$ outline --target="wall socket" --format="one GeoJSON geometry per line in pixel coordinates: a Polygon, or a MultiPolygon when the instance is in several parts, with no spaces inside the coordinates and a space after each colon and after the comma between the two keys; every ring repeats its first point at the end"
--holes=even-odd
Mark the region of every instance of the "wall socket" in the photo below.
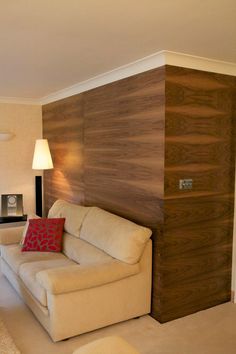
{"type": "Polygon", "coordinates": [[[193,187],[193,180],[191,179],[180,179],[179,182],[179,189],[181,190],[185,189],[183,190],[191,190],[193,187]]]}

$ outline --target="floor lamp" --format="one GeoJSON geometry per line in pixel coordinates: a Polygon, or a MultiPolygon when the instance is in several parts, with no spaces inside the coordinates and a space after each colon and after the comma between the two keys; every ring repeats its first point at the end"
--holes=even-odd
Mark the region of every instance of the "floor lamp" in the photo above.
{"type": "MultiPolygon", "coordinates": [[[[37,139],[35,145],[34,154],[33,158],[32,169],[39,170],[53,169],[53,164],[51,156],[47,139],[37,139]]],[[[42,176],[35,176],[35,189],[36,211],[36,215],[42,217],[42,176]]]]}

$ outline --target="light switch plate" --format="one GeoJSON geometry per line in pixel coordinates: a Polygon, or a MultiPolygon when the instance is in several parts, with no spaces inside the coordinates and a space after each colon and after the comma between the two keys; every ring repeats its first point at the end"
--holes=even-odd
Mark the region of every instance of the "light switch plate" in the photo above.
{"type": "Polygon", "coordinates": [[[191,190],[193,187],[193,180],[191,179],[180,179],[179,182],[179,189],[181,190],[185,189],[183,190],[191,190]]]}

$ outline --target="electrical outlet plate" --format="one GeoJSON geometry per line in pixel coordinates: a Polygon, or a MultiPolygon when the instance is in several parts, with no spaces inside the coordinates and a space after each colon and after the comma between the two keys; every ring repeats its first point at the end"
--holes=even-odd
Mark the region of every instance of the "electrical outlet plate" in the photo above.
{"type": "Polygon", "coordinates": [[[191,179],[180,179],[179,182],[179,189],[181,190],[185,189],[183,190],[191,190],[193,186],[193,180],[191,179]]]}

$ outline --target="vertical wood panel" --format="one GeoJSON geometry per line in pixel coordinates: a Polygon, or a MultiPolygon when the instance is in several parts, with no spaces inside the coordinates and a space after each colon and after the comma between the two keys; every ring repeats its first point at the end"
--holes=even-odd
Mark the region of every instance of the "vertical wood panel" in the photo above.
{"type": "Polygon", "coordinates": [[[140,223],[156,228],[157,224],[162,220],[162,202],[164,191],[164,69],[162,68],[129,78],[87,92],[84,96],[85,164],[84,176],[85,190],[85,204],[90,205],[97,205],[140,223]]]}
{"type": "Polygon", "coordinates": [[[62,199],[83,204],[84,200],[83,171],[83,118],[82,114],[83,110],[82,95],[77,95],[43,106],[43,136],[48,139],[53,160],[54,166],[53,170],[44,171],[44,186],[45,209],[46,213],[56,199],[62,199]]]}
{"type": "Polygon", "coordinates": [[[232,77],[182,68],[167,66],[166,71],[165,159],[164,229],[159,248],[161,268],[160,275],[160,304],[158,309],[153,308],[154,316],[163,322],[230,300],[231,276],[232,235],[234,195],[234,116],[233,99],[236,80],[232,77]],[[179,179],[193,178],[193,187],[191,191],[179,190],[179,179]]]}

